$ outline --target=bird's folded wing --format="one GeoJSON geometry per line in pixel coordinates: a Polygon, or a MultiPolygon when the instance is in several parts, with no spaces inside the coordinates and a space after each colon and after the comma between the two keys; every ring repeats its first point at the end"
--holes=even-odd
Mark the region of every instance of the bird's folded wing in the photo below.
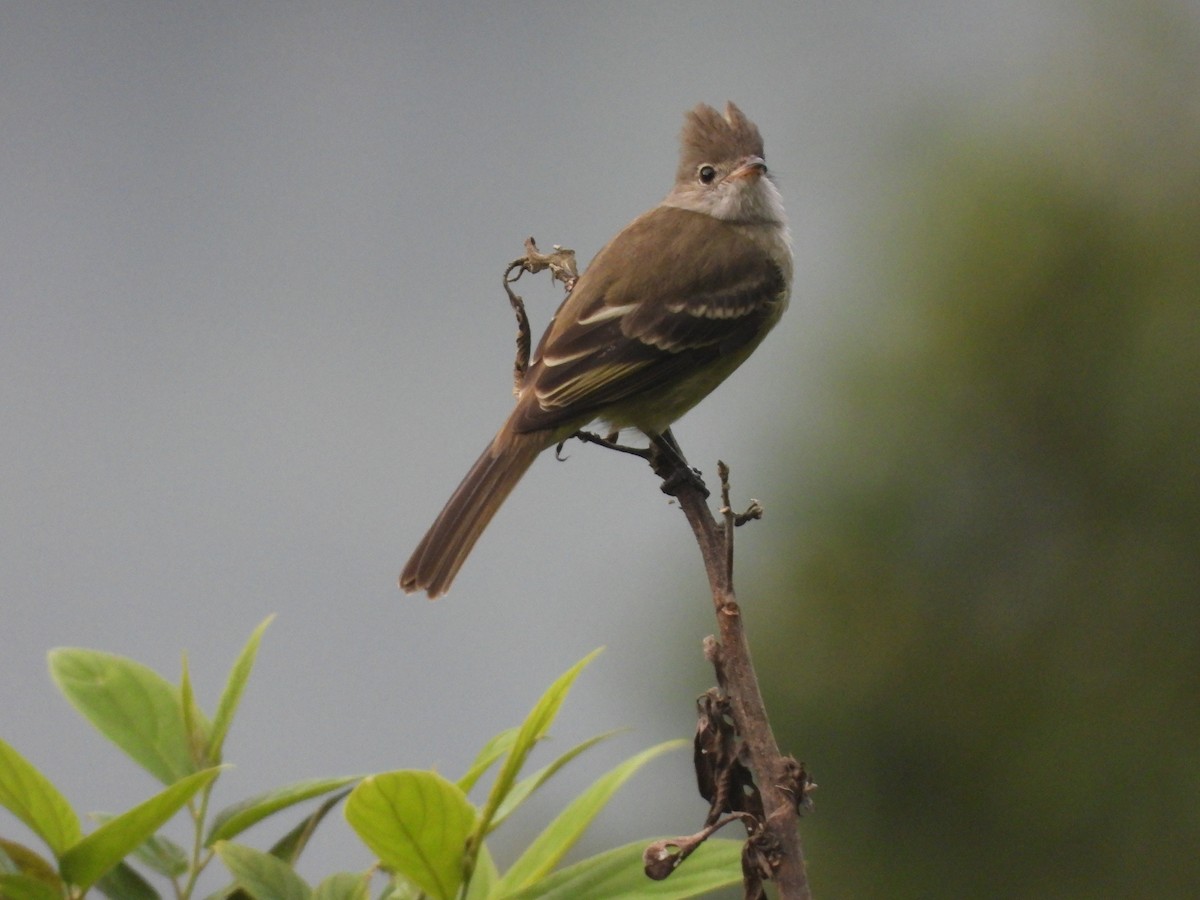
{"type": "Polygon", "coordinates": [[[711,217],[663,206],[636,220],[600,252],[548,327],[529,372],[513,424],[519,432],[546,429],[601,413],[612,404],[671,389],[672,385],[758,340],[778,315],[786,293],[785,275],[757,243],[732,232],[711,217]],[[645,253],[650,246],[657,248],[652,258],[645,253]]]}

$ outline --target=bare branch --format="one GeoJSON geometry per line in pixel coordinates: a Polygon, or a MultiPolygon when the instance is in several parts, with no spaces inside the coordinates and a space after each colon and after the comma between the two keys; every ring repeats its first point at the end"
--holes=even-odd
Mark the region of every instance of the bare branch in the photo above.
{"type": "Polygon", "coordinates": [[[775,882],[783,900],[807,900],[811,897],[798,829],[799,810],[808,804],[808,794],[814,788],[802,766],[780,753],[770,725],[752,662],[741,613],[732,584],[732,537],[733,515],[729,510],[726,466],[722,490],[725,522],[718,525],[707,504],[704,493],[686,480],[674,492],[699,544],[708,577],[719,628],[720,641],[706,640],[706,655],[714,664],[720,689],[728,700],[730,715],[761,800],[764,821],[761,835],[749,842],[744,862],[747,896],[756,896],[750,891],[756,873],[775,882]]]}

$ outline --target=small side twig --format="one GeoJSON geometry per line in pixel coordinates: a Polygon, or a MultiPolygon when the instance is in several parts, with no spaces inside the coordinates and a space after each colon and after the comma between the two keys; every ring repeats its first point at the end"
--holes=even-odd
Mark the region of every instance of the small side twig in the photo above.
{"type": "Polygon", "coordinates": [[[656,841],[647,846],[643,853],[643,866],[648,877],[654,880],[664,880],[689,856],[714,833],[732,822],[741,821],[745,824],[747,831],[752,833],[757,830],[758,824],[754,817],[743,813],[733,813],[708,825],[696,834],[656,841]]]}

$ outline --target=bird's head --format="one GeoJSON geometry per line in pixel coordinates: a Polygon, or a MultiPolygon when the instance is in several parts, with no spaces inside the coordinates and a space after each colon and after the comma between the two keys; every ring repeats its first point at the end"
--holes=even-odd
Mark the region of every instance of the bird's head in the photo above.
{"type": "Polygon", "coordinates": [[[703,213],[725,221],[749,224],[785,224],[786,219],[778,191],[770,178],[764,158],[763,140],[756,126],[750,122],[736,105],[729,102],[724,115],[703,103],[687,113],[681,136],[681,150],[675,185],[665,201],[666,205],[703,213]]]}

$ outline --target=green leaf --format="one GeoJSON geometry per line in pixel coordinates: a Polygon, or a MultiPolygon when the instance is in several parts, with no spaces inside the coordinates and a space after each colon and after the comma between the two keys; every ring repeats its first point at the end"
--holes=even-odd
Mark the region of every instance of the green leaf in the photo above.
{"type": "Polygon", "coordinates": [[[236,882],[210,894],[203,900],[254,900],[246,890],[238,886],[236,882]]]}
{"type": "Polygon", "coordinates": [[[517,783],[510,792],[495,813],[490,830],[494,830],[537,789],[569,762],[591,747],[621,732],[622,728],[597,735],[572,748],[547,766],[517,783]]]}
{"type": "Polygon", "coordinates": [[[17,874],[0,874],[0,897],[4,900],[61,900],[62,895],[60,891],[40,880],[29,876],[17,874]]]}
{"type": "Polygon", "coordinates": [[[459,779],[458,783],[463,792],[469,794],[478,780],[494,762],[510,750],[515,741],[519,731],[516,726],[505,730],[494,736],[481,750],[466,773],[459,779]]]}
{"type": "Polygon", "coordinates": [[[218,841],[231,839],[253,825],[274,813],[310,799],[336,790],[358,780],[362,776],[344,776],[331,778],[306,780],[271,790],[228,807],[215,816],[204,844],[209,847],[218,841]]]}
{"type": "Polygon", "coordinates": [[[643,873],[642,854],[650,840],[628,844],[569,866],[519,892],[512,894],[495,894],[491,900],[608,900],[618,897],[628,900],[684,900],[722,888],[741,884],[741,841],[714,839],[707,840],[666,880],[652,881],[643,873]]]}
{"type": "Polygon", "coordinates": [[[256,900],[309,900],[312,896],[312,891],[303,879],[286,863],[271,855],[243,845],[219,842],[214,849],[233,874],[238,883],[256,900]]]}
{"type": "Polygon", "coordinates": [[[648,761],[668,751],[686,746],[690,742],[680,739],[662,743],[641,752],[622,763],[602,776],[567,806],[551,824],[538,836],[505,874],[496,888],[500,895],[523,889],[545,876],[577,841],[618,788],[648,761]]]}
{"type": "Polygon", "coordinates": [[[58,900],[65,895],[65,888],[54,865],[35,851],[19,843],[0,838],[0,898],[11,898],[15,900],[39,900],[44,897],[52,897],[58,900]]]}
{"type": "Polygon", "coordinates": [[[295,865],[315,830],[328,812],[351,791],[347,790],[338,793],[327,799],[311,814],[299,823],[271,847],[269,853],[293,865],[295,865]]]}
{"type": "Polygon", "coordinates": [[[78,842],[60,857],[60,872],[66,881],[85,889],[91,886],[106,872],[115,866],[153,834],[199,791],[206,787],[219,773],[219,767],[198,772],[179,781],[148,800],[106,822],[89,835],[78,842]]]}
{"type": "Polygon", "coordinates": [[[180,707],[191,760],[194,766],[201,767],[208,765],[211,727],[196,701],[192,687],[187,657],[185,652],[182,656],[180,691],[180,707]]]}
{"type": "Polygon", "coordinates": [[[128,864],[122,862],[104,874],[96,883],[96,889],[112,900],[161,900],[161,896],[145,878],[128,864]]]}
{"type": "Polygon", "coordinates": [[[391,883],[385,886],[379,900],[427,900],[426,894],[406,879],[394,877],[391,883]]]}
{"type": "Polygon", "coordinates": [[[255,629],[232,667],[215,714],[209,748],[209,763],[214,764],[220,762],[224,743],[254,665],[262,635],[276,616],[272,615],[262,621],[255,629]]]}
{"type": "MultiPolygon", "coordinates": [[[[175,842],[163,835],[154,834],[132,851],[137,859],[152,870],[169,878],[175,878],[187,873],[189,866],[189,860],[187,852],[175,842]]],[[[114,816],[104,814],[94,813],[89,816],[99,823],[110,821],[114,816]]],[[[101,882],[97,885],[103,889],[101,882]]]]}
{"type": "Polygon", "coordinates": [[[0,874],[18,874],[33,878],[57,887],[61,884],[55,865],[31,849],[17,842],[0,838],[0,874]]]}
{"type": "MultiPolygon", "coordinates": [[[[270,848],[270,854],[294,867],[315,830],[328,812],[350,792],[346,790],[329,797],[315,810],[301,821],[270,848]]],[[[253,900],[246,891],[234,885],[208,895],[207,900],[253,900]]]]}
{"type": "Polygon", "coordinates": [[[187,873],[190,864],[187,852],[179,845],[165,836],[156,834],[151,836],[135,849],[134,853],[138,860],[152,870],[169,878],[179,877],[187,873]]]}
{"type": "Polygon", "coordinates": [[[485,843],[480,848],[476,860],[469,887],[464,900],[487,900],[491,895],[495,885],[499,880],[499,871],[485,843]]]}
{"type": "Polygon", "coordinates": [[[556,680],[535,705],[522,724],[515,741],[494,783],[484,810],[479,819],[475,842],[490,830],[491,824],[497,810],[512,788],[533,747],[547,732],[563,703],[574,681],[580,673],[604,648],[598,648],[582,659],[556,680]]]}
{"type": "Polygon", "coordinates": [[[51,674],[65,696],[94,726],[140,765],[165,784],[172,784],[198,770],[192,758],[182,710],[181,690],[144,665],[119,656],[80,648],[58,648],[49,653],[51,674]]]}
{"type": "MultiPolygon", "coordinates": [[[[347,790],[338,793],[325,800],[314,812],[307,816],[271,847],[270,854],[294,867],[312,834],[328,812],[343,798],[348,794],[347,790]]],[[[252,900],[244,890],[234,885],[208,895],[207,900],[252,900]]]]}
{"type": "Polygon", "coordinates": [[[313,900],[369,900],[370,872],[361,874],[349,873],[337,873],[326,878],[317,886],[312,895],[313,900]]]}
{"type": "Polygon", "coordinates": [[[79,819],[64,797],[44,775],[7,743],[0,739],[0,804],[10,811],[43,840],[57,858],[80,838],[82,834],[79,819]]]}
{"type": "Polygon", "coordinates": [[[456,894],[463,878],[465,846],[476,822],[476,811],[459,787],[435,772],[405,770],[367,777],[352,792],[345,806],[345,817],[364,842],[384,864],[410,880],[438,900],[451,900],[456,894]]]}
{"type": "Polygon", "coordinates": [[[203,900],[254,900],[245,889],[238,886],[236,882],[208,895],[203,900]]]}

